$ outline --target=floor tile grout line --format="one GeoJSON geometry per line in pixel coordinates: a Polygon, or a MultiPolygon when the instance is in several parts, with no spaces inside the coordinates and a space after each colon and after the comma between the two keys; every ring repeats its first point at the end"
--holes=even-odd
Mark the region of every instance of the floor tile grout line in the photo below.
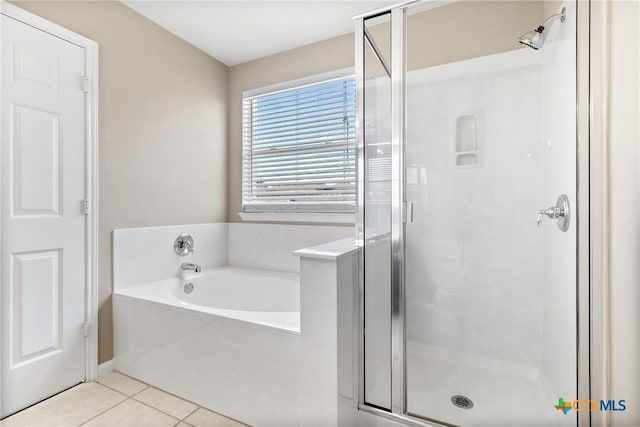
{"type": "Polygon", "coordinates": [[[145,385],[145,387],[141,390],[133,395],[130,396],[123,392],[118,390],[115,388],[106,384],[96,381],[95,380],[96,383],[120,394],[128,398],[131,398],[137,394],[145,390],[150,387],[150,386],[144,383],[139,383],[145,385]]]}
{"type": "Polygon", "coordinates": [[[152,386],[148,385],[150,386],[148,386],[141,390],[135,393],[131,396],[129,397],[134,398],[136,396],[137,396],[146,390],[150,388],[152,388],[152,386]]]}
{"type": "Polygon", "coordinates": [[[119,396],[124,397],[124,399],[110,406],[93,416],[79,424],[78,426],[82,426],[95,418],[112,409],[129,399],[129,396],[126,395],[103,384],[96,381],[91,381],[89,382],[84,382],[76,385],[56,394],[37,403],[23,410],[11,415],[7,419],[22,412],[24,412],[32,408],[35,408],[56,397],[63,394],[68,392],[76,388],[85,384],[92,384],[92,383],[105,388],[105,389],[116,392],[119,396]]]}
{"type": "MultiPolygon", "coordinates": [[[[215,411],[202,407],[199,406],[197,409],[188,416],[185,419],[189,417],[199,409],[210,412],[216,415],[226,419],[245,427],[253,427],[248,424],[246,424],[236,419],[215,411]]],[[[191,424],[190,424],[185,421],[185,423],[191,426],[191,424]]]]}
{"type": "Polygon", "coordinates": [[[108,411],[125,402],[129,399],[131,399],[128,397],[123,400],[99,413],[91,418],[80,424],[79,425],[78,427],[85,425],[96,418],[100,416],[108,411]]]}
{"type": "Polygon", "coordinates": [[[137,392],[130,396],[110,386],[100,382],[98,378],[95,382],[101,385],[119,393],[122,395],[127,397],[127,399],[132,399],[147,406],[173,418],[183,421],[197,411],[201,407],[195,403],[158,388],[115,370],[111,371],[123,376],[146,386],[143,389],[137,392]],[[178,399],[196,406],[196,408],[184,417],[180,419],[164,411],[136,398],[139,394],[151,388],[167,394],[178,399]]]}
{"type": "Polygon", "coordinates": [[[197,410],[201,408],[199,405],[196,405],[196,408],[181,420],[182,421],[186,420],[189,417],[194,414],[197,410]]]}
{"type": "MultiPolygon", "coordinates": [[[[106,384],[101,383],[98,378],[95,382],[128,398],[119,403],[124,403],[126,400],[131,399],[159,412],[178,420],[178,424],[184,422],[192,427],[194,426],[184,421],[200,409],[207,410],[215,414],[244,426],[250,427],[250,426],[230,417],[215,411],[209,410],[189,400],[183,399],[183,398],[166,391],[153,386],[128,375],[127,375],[115,370],[113,372],[137,382],[145,386],[143,389],[130,396],[106,384]],[[151,388],[169,395],[185,402],[193,404],[196,408],[182,419],[180,419],[164,411],[134,397],[151,388]]],[[[102,414],[103,413],[96,415],[96,417],[102,414]]],[[[118,404],[109,409],[119,405],[118,404]]],[[[89,420],[84,423],[91,421],[89,420]]]]}
{"type": "MultiPolygon", "coordinates": [[[[124,404],[129,400],[136,402],[145,406],[152,410],[164,415],[176,421],[174,427],[182,422],[190,427],[194,427],[194,425],[186,421],[191,416],[201,409],[212,413],[244,426],[246,425],[232,418],[214,411],[209,410],[188,400],[182,398],[165,391],[152,386],[122,374],[120,374],[145,386],[143,389],[130,396],[116,389],[111,386],[97,381],[93,381],[85,384],[93,383],[106,390],[115,392],[122,400],[106,408],[77,425],[77,427],[84,426],[92,421],[122,404],[124,404]],[[163,410],[141,400],[135,397],[151,388],[173,397],[181,401],[195,406],[195,408],[181,418],[168,413],[163,410]]],[[[75,386],[65,391],[70,391],[78,386],[75,386]]],[[[44,401],[32,406],[36,407],[44,401]]]]}
{"type": "Polygon", "coordinates": [[[153,406],[152,405],[134,398],[135,397],[131,397],[129,398],[144,405],[148,407],[164,414],[179,421],[181,421],[183,420],[162,410],[153,406]]]}
{"type": "Polygon", "coordinates": [[[142,392],[148,388],[153,387],[153,386],[140,380],[135,378],[116,370],[112,370],[108,374],[98,378],[93,381],[120,393],[128,397],[132,397],[142,392]],[[100,382],[101,379],[113,373],[117,374],[130,380],[145,386],[144,388],[136,392],[130,396],[116,389],[112,386],[110,386],[104,383],[100,382]]]}
{"type": "Polygon", "coordinates": [[[199,408],[202,406],[192,401],[172,393],[161,388],[156,387],[152,385],[149,385],[146,389],[142,390],[131,397],[135,397],[134,398],[143,392],[149,389],[155,389],[155,390],[168,395],[175,398],[179,400],[193,405],[196,407],[188,416],[192,414],[194,412],[199,408]]]}
{"type": "Polygon", "coordinates": [[[124,403],[128,400],[129,400],[140,403],[141,404],[164,415],[168,416],[173,419],[177,421],[176,425],[183,421],[182,420],[161,410],[150,405],[133,398],[134,397],[126,397],[128,398],[110,408],[102,412],[84,423],[80,425],[84,425],[94,419],[119,405],[124,403]]]}
{"type": "MultiPolygon", "coordinates": [[[[116,370],[111,371],[116,373],[146,386],[146,387],[131,396],[129,396],[112,388],[107,385],[100,383],[100,384],[112,389],[126,396],[134,400],[159,411],[174,418],[178,418],[172,415],[171,415],[164,411],[142,401],[135,397],[143,392],[151,388],[161,392],[167,394],[180,400],[191,404],[197,407],[186,416],[179,421],[184,421],[190,416],[194,414],[198,409],[209,410],[191,401],[164,390],[156,387],[152,385],[141,381],[135,378],[116,370]]],[[[236,420],[227,416],[214,411],[210,411],[218,415],[231,420],[235,422],[240,422],[236,420]]],[[[193,427],[191,424],[184,422],[188,424],[193,427]]],[[[243,423],[240,424],[244,425],[243,423]]]]}

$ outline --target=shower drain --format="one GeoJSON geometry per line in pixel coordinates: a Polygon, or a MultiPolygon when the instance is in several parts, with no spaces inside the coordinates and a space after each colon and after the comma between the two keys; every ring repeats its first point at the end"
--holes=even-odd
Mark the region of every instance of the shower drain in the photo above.
{"type": "Polygon", "coordinates": [[[459,395],[455,395],[451,397],[451,402],[457,407],[464,409],[469,409],[473,408],[474,404],[473,404],[472,400],[465,396],[459,395]]]}

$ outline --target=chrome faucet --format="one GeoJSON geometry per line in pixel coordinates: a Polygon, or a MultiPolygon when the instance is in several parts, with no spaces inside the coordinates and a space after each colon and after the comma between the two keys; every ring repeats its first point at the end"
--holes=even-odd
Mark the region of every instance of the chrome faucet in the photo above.
{"type": "Polygon", "coordinates": [[[201,270],[201,266],[196,264],[188,263],[184,262],[186,263],[182,263],[181,268],[183,270],[194,271],[195,273],[199,273],[201,270]]]}

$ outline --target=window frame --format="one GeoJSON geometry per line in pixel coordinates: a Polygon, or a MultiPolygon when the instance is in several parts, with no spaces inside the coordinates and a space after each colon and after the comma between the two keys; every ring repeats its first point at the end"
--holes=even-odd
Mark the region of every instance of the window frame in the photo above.
{"type": "MultiPolygon", "coordinates": [[[[245,190],[245,177],[244,173],[248,157],[247,150],[251,145],[250,136],[247,136],[247,128],[244,113],[244,105],[247,98],[263,96],[279,92],[320,84],[331,81],[350,77],[355,78],[355,71],[353,67],[342,69],[301,78],[242,92],[241,107],[242,149],[241,208],[239,215],[243,221],[248,221],[299,222],[334,223],[351,224],[355,223],[355,200],[353,212],[337,212],[328,210],[311,211],[307,212],[290,210],[283,206],[282,210],[246,211],[245,190]]],[[[321,202],[317,206],[322,207],[321,202]]]]}

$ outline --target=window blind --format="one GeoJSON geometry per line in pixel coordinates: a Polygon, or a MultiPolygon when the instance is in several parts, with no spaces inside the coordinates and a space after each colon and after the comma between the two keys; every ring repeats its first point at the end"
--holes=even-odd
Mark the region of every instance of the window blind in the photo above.
{"type": "Polygon", "coordinates": [[[243,98],[243,212],[355,212],[355,79],[351,77],[331,80],[268,94],[243,98]]]}

